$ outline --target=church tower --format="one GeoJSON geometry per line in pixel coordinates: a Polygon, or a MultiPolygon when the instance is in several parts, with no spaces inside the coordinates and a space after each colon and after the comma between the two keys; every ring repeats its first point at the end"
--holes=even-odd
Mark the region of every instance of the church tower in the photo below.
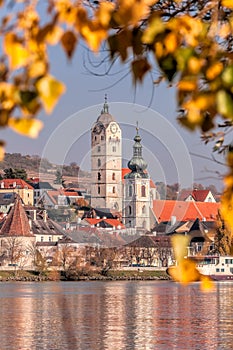
{"type": "Polygon", "coordinates": [[[107,101],[107,97],[105,94],[105,102],[100,115],[94,124],[91,131],[91,168],[92,174],[91,197],[91,205],[95,208],[109,208],[118,211],[122,211],[122,183],[121,179],[122,169],[122,138],[121,129],[113,117],[109,112],[109,107],[107,101]]]}
{"type": "Polygon", "coordinates": [[[134,227],[140,229],[150,230],[150,180],[147,172],[145,172],[147,165],[146,161],[142,158],[142,151],[141,138],[138,132],[138,125],[136,129],[137,132],[134,138],[133,155],[132,159],[128,163],[128,168],[132,171],[125,175],[124,180],[124,196],[122,214],[123,221],[126,227],[134,227]]]}

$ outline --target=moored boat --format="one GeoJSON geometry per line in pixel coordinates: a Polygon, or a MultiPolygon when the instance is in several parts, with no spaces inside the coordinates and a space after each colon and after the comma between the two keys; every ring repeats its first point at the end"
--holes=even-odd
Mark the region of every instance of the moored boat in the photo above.
{"type": "Polygon", "coordinates": [[[227,281],[232,280],[233,282],[233,256],[204,256],[202,260],[197,262],[197,268],[199,272],[210,277],[214,280],[218,280],[227,281]]]}

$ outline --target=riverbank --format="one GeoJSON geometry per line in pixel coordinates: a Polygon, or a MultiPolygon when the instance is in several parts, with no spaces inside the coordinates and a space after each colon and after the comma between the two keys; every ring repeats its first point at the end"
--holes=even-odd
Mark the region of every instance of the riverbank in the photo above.
{"type": "Polygon", "coordinates": [[[15,281],[33,282],[50,281],[109,281],[130,280],[134,281],[136,280],[140,281],[149,280],[168,280],[170,279],[166,272],[157,270],[150,271],[138,270],[133,271],[131,270],[109,270],[107,273],[103,274],[96,272],[83,273],[78,271],[74,274],[65,274],[59,271],[47,271],[39,274],[38,272],[32,271],[19,270],[15,271],[0,271],[0,282],[15,281]]]}

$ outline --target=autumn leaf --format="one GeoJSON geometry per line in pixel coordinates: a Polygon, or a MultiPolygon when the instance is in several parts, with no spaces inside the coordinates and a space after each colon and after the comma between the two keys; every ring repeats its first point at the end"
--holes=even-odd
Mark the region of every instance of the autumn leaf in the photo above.
{"type": "Polygon", "coordinates": [[[51,113],[53,109],[58,101],[59,97],[65,92],[65,88],[64,84],[63,84],[50,75],[47,75],[38,80],[36,84],[36,87],[38,91],[39,96],[42,102],[47,113],[51,113]]]}
{"type": "Polygon", "coordinates": [[[179,282],[183,284],[187,284],[192,282],[201,281],[201,289],[205,291],[209,291],[209,290],[213,289],[213,283],[211,279],[207,276],[202,275],[197,269],[194,261],[187,257],[188,250],[187,250],[190,240],[188,236],[184,235],[173,235],[171,239],[174,252],[175,259],[177,263],[177,266],[172,266],[168,268],[168,273],[174,281],[179,282]]]}
{"type": "Polygon", "coordinates": [[[13,32],[9,32],[11,33],[7,33],[4,39],[4,43],[3,45],[5,53],[8,55],[9,61],[9,62],[11,69],[15,69],[20,68],[26,65],[28,62],[30,55],[27,49],[23,46],[21,42],[13,32]]]}
{"type": "Polygon", "coordinates": [[[80,29],[80,32],[83,37],[86,41],[92,51],[97,52],[103,40],[105,40],[107,38],[108,34],[107,30],[102,27],[96,22],[88,21],[88,22],[83,24],[80,29]]]}
{"type": "Polygon", "coordinates": [[[231,0],[222,0],[221,2],[222,6],[233,9],[233,1],[231,0]]]}
{"type": "Polygon", "coordinates": [[[66,53],[68,58],[71,58],[73,54],[77,44],[77,38],[73,31],[66,31],[61,38],[61,43],[63,48],[66,53]]]}
{"type": "Polygon", "coordinates": [[[15,131],[19,133],[27,136],[32,138],[36,138],[38,135],[43,126],[43,122],[37,119],[17,118],[12,118],[14,117],[10,118],[8,123],[11,128],[15,131]]]}
{"type": "Polygon", "coordinates": [[[1,140],[0,141],[0,160],[1,162],[4,158],[5,152],[5,142],[1,140]]]}
{"type": "Polygon", "coordinates": [[[109,27],[112,14],[113,11],[115,7],[115,4],[113,3],[108,2],[104,1],[106,2],[100,2],[99,7],[95,15],[98,21],[102,27],[107,28],[109,27]]]}
{"type": "Polygon", "coordinates": [[[148,63],[147,58],[140,58],[142,59],[134,60],[132,63],[132,70],[134,77],[134,81],[135,83],[139,80],[141,83],[145,75],[151,68],[150,64],[148,63]]]}

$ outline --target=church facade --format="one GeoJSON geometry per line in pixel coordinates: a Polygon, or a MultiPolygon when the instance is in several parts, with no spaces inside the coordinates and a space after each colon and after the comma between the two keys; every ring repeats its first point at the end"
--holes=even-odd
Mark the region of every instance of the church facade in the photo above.
{"type": "Polygon", "coordinates": [[[141,139],[138,127],[136,129],[136,135],[134,139],[133,152],[132,158],[128,163],[128,170],[126,175],[122,178],[122,132],[120,126],[109,112],[109,108],[106,97],[101,113],[91,130],[91,171],[92,175],[91,196],[91,206],[94,208],[103,208],[117,211],[121,213],[123,223],[129,228],[136,228],[146,230],[150,230],[150,205],[151,201],[150,180],[148,173],[146,172],[147,164],[142,155],[142,150],[141,139]]]}

